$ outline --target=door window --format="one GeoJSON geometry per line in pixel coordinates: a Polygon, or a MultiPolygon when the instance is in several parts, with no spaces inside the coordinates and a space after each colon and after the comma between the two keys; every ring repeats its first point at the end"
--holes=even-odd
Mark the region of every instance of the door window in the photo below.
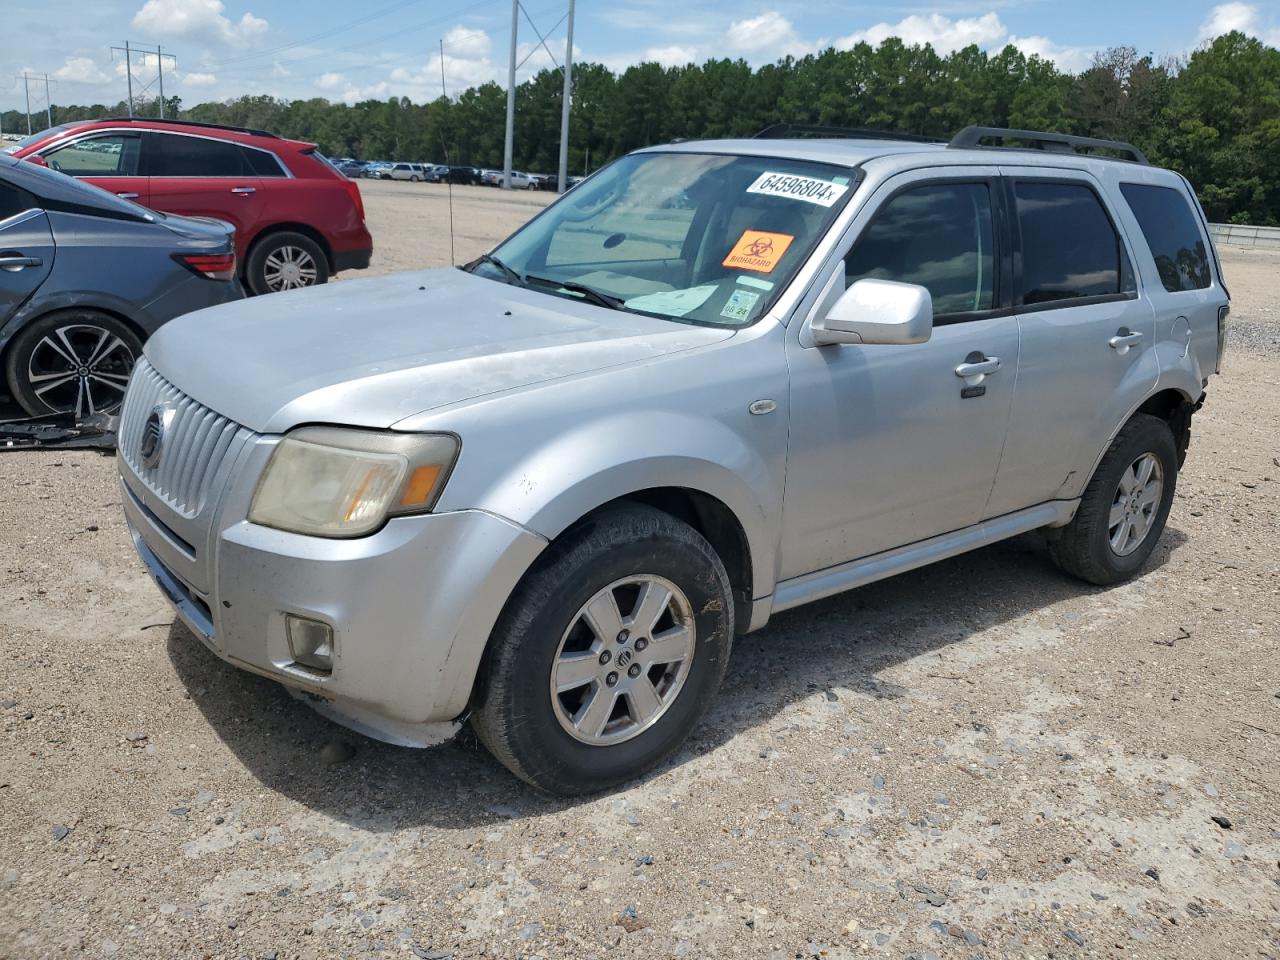
{"type": "Polygon", "coordinates": [[[1194,214],[1185,196],[1175,189],[1159,186],[1128,183],[1121,183],[1120,190],[1138,222],[1155,262],[1162,284],[1167,292],[1176,292],[1206,288],[1210,285],[1211,277],[1206,247],[1194,214]]]}
{"type": "Polygon", "coordinates": [[[148,148],[149,174],[154,177],[242,177],[251,174],[238,144],[204,138],[169,134],[155,133],[149,135],[148,148]]]}
{"type": "Polygon", "coordinates": [[[71,176],[112,177],[133,176],[137,174],[138,154],[138,139],[136,135],[122,134],[114,134],[82,139],[41,154],[52,169],[71,176]]]}
{"type": "Polygon", "coordinates": [[[990,191],[986,183],[930,183],[897,193],[879,209],[845,259],[846,285],[868,278],[918,284],[929,289],[936,318],[989,310],[995,305],[994,263],[994,237],[990,191]]]}
{"type": "Polygon", "coordinates": [[[1033,305],[1121,294],[1122,246],[1113,225],[1094,191],[1085,184],[1023,180],[1014,183],[1016,214],[1022,242],[1020,304],[1033,305]]]}

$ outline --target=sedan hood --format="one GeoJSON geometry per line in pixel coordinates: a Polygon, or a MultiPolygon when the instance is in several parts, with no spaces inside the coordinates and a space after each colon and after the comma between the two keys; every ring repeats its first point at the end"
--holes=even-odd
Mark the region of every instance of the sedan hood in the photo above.
{"type": "Polygon", "coordinates": [[[336,284],[255,298],[191,313],[168,323],[149,340],[145,354],[161,374],[202,404],[257,432],[279,433],[301,423],[333,423],[384,429],[413,414],[478,397],[712,344],[733,335],[731,329],[700,327],[608,309],[446,268],[336,284]]]}

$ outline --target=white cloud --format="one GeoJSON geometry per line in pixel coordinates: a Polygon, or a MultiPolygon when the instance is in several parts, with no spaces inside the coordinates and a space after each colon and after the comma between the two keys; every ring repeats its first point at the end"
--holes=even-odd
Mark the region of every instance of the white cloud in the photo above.
{"type": "Polygon", "coordinates": [[[991,46],[1007,35],[1007,30],[995,12],[989,12],[979,17],[952,19],[937,13],[926,15],[909,15],[895,24],[882,22],[837,40],[834,46],[845,51],[862,41],[877,46],[890,37],[898,37],[908,46],[928,43],[941,54],[946,54],[973,44],[983,47],[991,46]]]}
{"type": "Polygon", "coordinates": [[[1258,7],[1244,2],[1229,2],[1213,7],[1200,28],[1197,40],[1204,42],[1233,31],[1238,31],[1260,39],[1270,45],[1280,46],[1280,25],[1262,23],[1258,7]]]}
{"type": "Polygon", "coordinates": [[[323,90],[334,90],[349,84],[346,78],[343,74],[335,72],[327,72],[320,76],[316,82],[316,86],[323,90]]]}
{"type": "Polygon", "coordinates": [[[100,84],[109,81],[110,77],[94,60],[88,57],[67,57],[63,65],[54,71],[54,76],[57,80],[74,83],[100,84]]]}
{"type": "Polygon", "coordinates": [[[492,44],[488,34],[483,30],[457,25],[449,30],[443,39],[443,45],[447,55],[465,59],[481,59],[489,56],[492,44]]]}
{"type": "Polygon", "coordinates": [[[278,61],[274,61],[272,66],[271,73],[272,77],[277,78],[287,77],[291,75],[291,71],[284,66],[278,61]]]}
{"type": "Polygon", "coordinates": [[[639,59],[643,62],[656,62],[665,67],[684,66],[690,63],[696,63],[699,59],[699,52],[697,47],[690,46],[670,45],[672,46],[653,47],[646,50],[639,59]]]}
{"type": "Polygon", "coordinates": [[[731,23],[727,33],[727,42],[732,49],[748,55],[782,56],[787,54],[798,55],[803,53],[807,45],[802,42],[790,20],[777,11],[768,11],[756,17],[731,23]]]}
{"type": "Polygon", "coordinates": [[[181,37],[197,40],[215,39],[232,46],[247,46],[261,38],[270,27],[267,21],[246,11],[236,23],[224,14],[225,5],[219,0],[147,0],[136,13],[132,22],[134,28],[150,36],[163,37],[181,37]]]}
{"type": "Polygon", "coordinates": [[[217,78],[215,74],[207,72],[192,72],[181,75],[181,81],[184,86],[197,88],[202,87],[209,87],[217,84],[217,78]]]}
{"type": "Polygon", "coordinates": [[[1078,73],[1090,67],[1096,48],[1084,47],[1062,46],[1042,36],[1019,37],[1010,35],[1007,42],[1018,48],[1022,53],[1029,57],[1035,55],[1054,63],[1058,69],[1065,72],[1078,73]]]}

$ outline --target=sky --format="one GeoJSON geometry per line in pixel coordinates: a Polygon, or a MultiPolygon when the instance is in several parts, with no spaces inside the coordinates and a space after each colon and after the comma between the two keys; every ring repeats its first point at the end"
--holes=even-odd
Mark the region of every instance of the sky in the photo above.
{"type": "MultiPolygon", "coordinates": [[[[443,42],[444,87],[450,95],[487,80],[506,82],[512,8],[508,0],[185,0],[46,0],[8,5],[0,54],[0,109],[25,109],[22,72],[39,76],[30,86],[32,112],[44,111],[46,72],[53,103],[118,103],[126,94],[125,56],[109,48],[129,40],[175,56],[165,60],[165,92],[191,104],[249,93],[352,102],[372,97],[407,96],[419,103],[440,96],[443,42]]],[[[727,56],[762,64],[781,57],[899,36],[909,43],[929,42],[943,53],[974,43],[993,52],[1010,43],[1075,72],[1087,66],[1094,51],[1125,44],[1156,56],[1185,54],[1214,36],[1236,28],[1280,47],[1280,5],[1273,0],[1213,2],[1118,0],[943,0],[933,3],[867,3],[830,0],[577,0],[573,56],[620,68],[649,59],[669,65],[727,56]]],[[[521,78],[563,60],[567,0],[522,0],[517,42],[521,78]]],[[[133,54],[134,92],[156,93],[156,57],[133,54]]]]}

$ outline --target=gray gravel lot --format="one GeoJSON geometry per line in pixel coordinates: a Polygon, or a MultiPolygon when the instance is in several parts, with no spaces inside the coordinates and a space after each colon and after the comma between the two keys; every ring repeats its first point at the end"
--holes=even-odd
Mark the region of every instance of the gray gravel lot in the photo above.
{"type": "MultiPolygon", "coordinates": [[[[223,665],[179,626],[134,557],[121,519],[113,460],[88,452],[0,454],[0,958],[251,958],[706,957],[789,958],[1280,958],[1280,295],[1280,256],[1223,251],[1235,303],[1228,366],[1210,386],[1167,531],[1145,576],[1116,589],[1093,589],[1058,574],[1032,535],[779,616],[762,632],[738,640],[725,689],[686,749],[649,778],[607,795],[576,802],[546,799],[517,782],[466,736],[437,750],[409,751],[358,738],[320,719],[274,684],[223,665]]],[[[442,262],[443,188],[373,184],[366,192],[381,270],[442,262]]],[[[486,190],[464,191],[467,257],[537,208],[486,190]]]]}

